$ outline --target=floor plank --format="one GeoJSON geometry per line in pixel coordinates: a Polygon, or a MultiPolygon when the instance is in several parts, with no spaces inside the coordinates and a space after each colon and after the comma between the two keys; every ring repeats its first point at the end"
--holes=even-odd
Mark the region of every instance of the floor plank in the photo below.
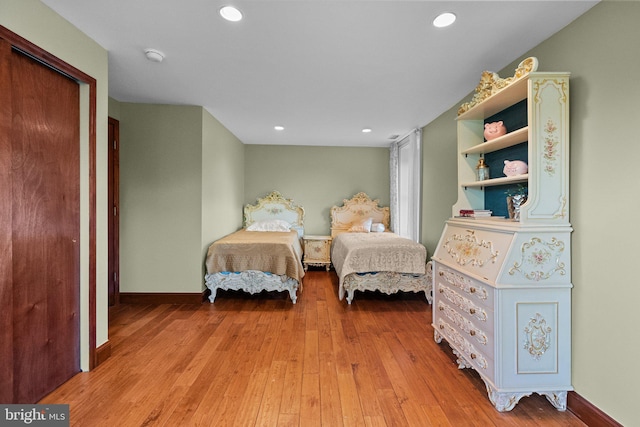
{"type": "Polygon", "coordinates": [[[286,293],[265,293],[251,295],[235,291],[219,291],[215,304],[189,305],[120,305],[110,310],[109,340],[112,347],[112,356],[92,372],[78,374],[39,403],[69,403],[72,426],[314,426],[585,426],[573,413],[557,411],[543,396],[535,394],[522,400],[511,412],[499,413],[489,402],[483,382],[474,370],[458,369],[453,353],[446,343],[434,343],[430,307],[423,294],[403,293],[388,296],[375,292],[357,292],[351,306],[337,298],[337,278],[334,272],[311,270],[304,278],[304,289],[294,306],[286,293]]]}

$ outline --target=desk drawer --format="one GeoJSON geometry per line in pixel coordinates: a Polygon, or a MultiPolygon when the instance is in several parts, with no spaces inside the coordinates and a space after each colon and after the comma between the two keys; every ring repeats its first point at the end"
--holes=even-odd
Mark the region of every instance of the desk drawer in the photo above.
{"type": "Polygon", "coordinates": [[[436,284],[440,283],[442,285],[455,290],[459,294],[475,304],[493,311],[494,303],[494,290],[489,286],[469,277],[463,273],[442,265],[436,262],[434,265],[434,276],[436,284]]]}
{"type": "MultiPolygon", "coordinates": [[[[481,374],[490,378],[494,378],[494,364],[493,353],[487,354],[480,350],[479,346],[466,339],[459,331],[459,330],[449,323],[443,318],[439,318],[433,323],[438,332],[449,344],[457,352],[464,358],[464,361],[468,363],[481,374]]],[[[463,367],[470,367],[468,366],[460,366],[463,367]]]]}

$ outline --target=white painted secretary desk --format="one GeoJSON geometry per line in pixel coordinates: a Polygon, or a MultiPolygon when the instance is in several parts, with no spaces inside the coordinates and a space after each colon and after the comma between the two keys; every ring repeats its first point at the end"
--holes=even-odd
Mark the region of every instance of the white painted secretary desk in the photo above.
{"type": "Polygon", "coordinates": [[[571,390],[571,225],[569,221],[569,72],[537,72],[537,58],[528,58],[520,64],[513,77],[502,79],[496,73],[485,72],[472,100],[461,106],[457,117],[459,197],[453,208],[453,217],[447,221],[433,257],[434,287],[433,323],[436,341],[446,340],[458,358],[460,368],[474,368],[485,382],[490,400],[499,411],[510,411],[522,397],[535,393],[543,395],[559,410],[566,409],[567,392],[571,390]],[[528,191],[528,199],[521,208],[519,220],[499,217],[506,212],[506,192],[520,190],[528,191]],[[528,174],[505,177],[501,172],[504,160],[521,160],[528,163],[528,174]],[[485,142],[483,136],[484,123],[504,120],[508,134],[485,142]],[[476,181],[475,169],[481,156],[490,167],[490,180],[476,181]],[[460,210],[492,210],[494,217],[459,217],[460,210]]]}

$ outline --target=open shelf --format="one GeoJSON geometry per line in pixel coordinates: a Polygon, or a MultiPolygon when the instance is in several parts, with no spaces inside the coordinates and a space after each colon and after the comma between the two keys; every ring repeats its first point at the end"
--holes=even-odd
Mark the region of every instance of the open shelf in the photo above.
{"type": "Polygon", "coordinates": [[[460,184],[461,187],[466,188],[474,188],[494,186],[524,182],[528,182],[528,174],[523,174],[515,176],[508,177],[504,177],[491,179],[480,181],[464,182],[460,184]]]}
{"type": "Polygon", "coordinates": [[[512,105],[522,100],[527,98],[529,74],[515,81],[508,86],[508,90],[503,89],[495,94],[489,97],[458,116],[456,120],[480,120],[493,115],[502,110],[507,106],[512,105]]]}
{"type": "Polygon", "coordinates": [[[484,154],[493,152],[505,148],[513,146],[528,140],[528,125],[515,131],[511,132],[487,142],[479,144],[461,152],[462,155],[475,154],[484,154]]]}

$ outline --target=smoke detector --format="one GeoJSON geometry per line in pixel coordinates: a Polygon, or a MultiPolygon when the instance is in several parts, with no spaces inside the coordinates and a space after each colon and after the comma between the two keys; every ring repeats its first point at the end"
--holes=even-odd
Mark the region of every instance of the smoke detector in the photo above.
{"type": "Polygon", "coordinates": [[[162,62],[165,56],[162,52],[155,49],[147,49],[144,51],[148,60],[154,62],[162,62]]]}

